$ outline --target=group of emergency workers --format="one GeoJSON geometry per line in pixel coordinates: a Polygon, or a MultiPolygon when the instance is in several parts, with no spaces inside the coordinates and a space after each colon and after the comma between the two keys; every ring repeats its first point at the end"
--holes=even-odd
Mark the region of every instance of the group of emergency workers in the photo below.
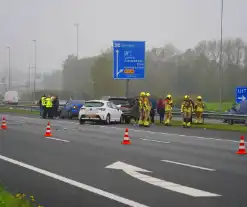
{"type": "Polygon", "coordinates": [[[46,119],[48,117],[50,119],[54,119],[52,118],[58,117],[58,111],[59,101],[57,96],[46,95],[44,94],[41,98],[39,102],[40,108],[40,116],[41,118],[46,119]]]}
{"type": "MultiPolygon", "coordinates": [[[[183,127],[190,127],[192,123],[192,115],[194,112],[196,116],[196,120],[195,123],[198,124],[202,124],[203,122],[203,113],[205,106],[202,100],[202,96],[198,96],[195,102],[187,95],[185,95],[183,101],[181,105],[182,123],[183,127]]],[[[152,105],[149,98],[151,94],[149,93],[141,92],[139,98],[138,103],[139,101],[139,110],[140,116],[138,121],[138,125],[150,126],[150,114],[152,107],[152,105]]],[[[169,93],[163,103],[165,110],[165,116],[163,122],[165,126],[171,126],[172,114],[172,110],[174,106],[174,103],[171,95],[169,93]]]]}

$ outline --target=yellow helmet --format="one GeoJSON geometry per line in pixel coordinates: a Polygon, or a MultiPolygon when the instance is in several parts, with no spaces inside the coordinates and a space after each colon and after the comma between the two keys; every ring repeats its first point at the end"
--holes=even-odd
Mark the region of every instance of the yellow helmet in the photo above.
{"type": "Polygon", "coordinates": [[[203,98],[201,96],[197,96],[197,99],[200,100],[203,98]]]}
{"type": "Polygon", "coordinates": [[[145,92],[141,92],[140,95],[141,96],[145,96],[145,92]]]}
{"type": "Polygon", "coordinates": [[[185,100],[189,99],[189,97],[190,96],[186,95],[184,97],[185,100]]]}
{"type": "Polygon", "coordinates": [[[150,93],[146,93],[146,96],[150,97],[148,96],[152,95],[150,93]]]}
{"type": "Polygon", "coordinates": [[[169,94],[168,93],[167,98],[171,99],[173,97],[169,94]]]}

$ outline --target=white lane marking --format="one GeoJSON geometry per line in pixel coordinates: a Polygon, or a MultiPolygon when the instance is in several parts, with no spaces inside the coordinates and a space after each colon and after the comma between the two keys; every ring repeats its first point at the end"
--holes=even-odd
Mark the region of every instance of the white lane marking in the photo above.
{"type": "Polygon", "coordinates": [[[160,161],[164,162],[180,165],[190,167],[199,169],[204,170],[211,171],[215,171],[217,170],[213,169],[197,166],[184,163],[176,162],[168,160],[162,160],[160,161]]]}
{"type": "MultiPolygon", "coordinates": [[[[165,136],[174,136],[185,137],[189,137],[198,139],[209,140],[219,141],[230,142],[239,143],[239,141],[227,139],[213,138],[208,137],[204,137],[189,135],[178,134],[168,133],[158,132],[143,130],[141,130],[129,128],[129,131],[140,132],[155,134],[157,134],[161,135],[161,134],[165,136]]],[[[124,128],[115,127],[101,126],[103,128],[110,128],[120,130],[124,130],[124,128]]],[[[247,145],[247,142],[245,142],[246,143],[247,145]]]]}
{"type": "Polygon", "coordinates": [[[150,207],[143,204],[138,203],[134,201],[119,196],[102,190],[73,180],[59,175],[42,169],[32,166],[16,160],[0,155],[0,159],[5,161],[19,166],[30,170],[54,179],[68,184],[79,188],[93,193],[107,198],[132,207],[150,207]]]}
{"type": "Polygon", "coordinates": [[[153,140],[150,139],[140,138],[139,139],[146,141],[154,142],[163,143],[169,144],[171,142],[165,141],[155,140],[151,139],[153,140]]]}
{"type": "Polygon", "coordinates": [[[217,197],[222,195],[220,195],[208,192],[193,188],[170,182],[153,177],[140,173],[138,172],[143,172],[148,173],[152,172],[123,162],[118,161],[108,166],[106,166],[106,168],[118,170],[122,170],[123,171],[129,175],[137,179],[156,186],[172,191],[190,196],[195,197],[217,197]]]}
{"type": "Polygon", "coordinates": [[[70,142],[70,141],[62,139],[51,137],[44,137],[47,139],[59,141],[64,142],[68,142],[66,143],[70,142]]]}

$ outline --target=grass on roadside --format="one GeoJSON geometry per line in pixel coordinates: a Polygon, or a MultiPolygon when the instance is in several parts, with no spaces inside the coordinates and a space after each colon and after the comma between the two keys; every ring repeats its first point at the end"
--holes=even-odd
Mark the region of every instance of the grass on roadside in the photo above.
{"type": "MultiPolygon", "coordinates": [[[[247,132],[247,126],[237,124],[233,125],[226,124],[222,123],[205,123],[203,124],[195,124],[191,125],[191,128],[200,128],[205,129],[218,130],[231,131],[246,132],[247,132]]],[[[172,120],[172,126],[175,127],[182,127],[182,121],[172,120]]],[[[164,124],[160,124],[157,120],[156,124],[160,125],[160,126],[164,124]]]]}
{"type": "Polygon", "coordinates": [[[35,114],[39,115],[41,113],[38,111],[30,111],[21,109],[13,108],[5,108],[1,107],[3,108],[0,107],[0,113],[5,113],[3,112],[11,113],[26,114],[35,114]]]}
{"type": "Polygon", "coordinates": [[[35,200],[33,196],[30,196],[28,200],[25,194],[17,194],[14,196],[5,190],[4,189],[4,188],[0,186],[0,207],[35,207],[35,206],[39,207],[43,207],[43,206],[35,204],[35,200]]]}
{"type": "Polygon", "coordinates": [[[232,107],[233,103],[234,102],[223,102],[222,105],[222,107],[220,103],[214,102],[208,102],[210,103],[205,103],[206,109],[208,111],[224,112],[232,107]]]}

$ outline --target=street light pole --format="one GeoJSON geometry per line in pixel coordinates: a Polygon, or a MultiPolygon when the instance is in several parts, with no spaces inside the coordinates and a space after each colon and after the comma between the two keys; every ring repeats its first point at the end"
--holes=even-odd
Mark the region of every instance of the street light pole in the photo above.
{"type": "Polygon", "coordinates": [[[11,61],[10,54],[11,54],[10,49],[11,51],[10,46],[7,46],[8,52],[8,77],[9,81],[8,86],[9,91],[11,87],[11,70],[10,59],[11,61]]]}
{"type": "Polygon", "coordinates": [[[79,23],[75,24],[76,30],[76,42],[77,54],[76,52],[77,55],[76,56],[78,60],[79,56],[79,24],[77,24],[79,23]]]}
{"type": "Polygon", "coordinates": [[[220,33],[221,31],[220,42],[220,49],[219,70],[219,75],[220,81],[219,79],[220,87],[219,93],[220,99],[220,105],[222,105],[223,97],[223,73],[222,60],[223,44],[223,12],[224,4],[224,0],[221,0],[221,24],[220,28],[221,26],[220,33]]]}
{"type": "Polygon", "coordinates": [[[37,51],[36,40],[33,40],[34,46],[34,89],[33,87],[34,91],[34,95],[33,96],[35,102],[36,99],[36,76],[37,62],[37,51]]]}

